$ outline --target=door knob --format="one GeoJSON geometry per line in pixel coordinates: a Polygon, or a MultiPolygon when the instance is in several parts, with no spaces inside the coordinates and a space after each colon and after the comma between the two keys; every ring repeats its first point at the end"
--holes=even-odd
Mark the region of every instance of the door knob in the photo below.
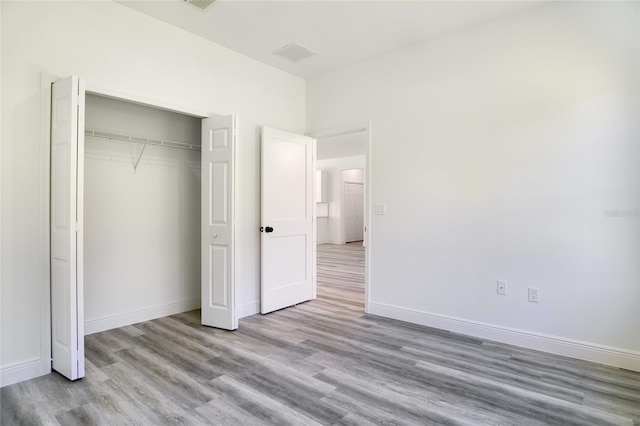
{"type": "Polygon", "coordinates": [[[267,233],[270,233],[274,231],[274,229],[272,227],[268,226],[265,228],[265,232],[267,233]]]}

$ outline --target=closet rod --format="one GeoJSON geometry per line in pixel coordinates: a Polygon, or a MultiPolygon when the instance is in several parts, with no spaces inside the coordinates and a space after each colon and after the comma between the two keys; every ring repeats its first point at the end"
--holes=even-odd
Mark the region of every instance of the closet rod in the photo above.
{"type": "Polygon", "coordinates": [[[97,130],[85,129],[85,136],[92,136],[106,139],[115,140],[152,145],[197,151],[201,151],[201,146],[182,142],[180,142],[147,138],[120,134],[97,130]]]}

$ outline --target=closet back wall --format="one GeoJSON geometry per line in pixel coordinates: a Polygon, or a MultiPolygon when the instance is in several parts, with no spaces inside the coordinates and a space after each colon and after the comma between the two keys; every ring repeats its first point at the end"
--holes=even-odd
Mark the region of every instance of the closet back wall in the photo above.
{"type": "MultiPolygon", "coordinates": [[[[87,136],[85,140],[85,329],[88,334],[200,307],[200,152],[148,145],[135,172],[133,167],[144,145],[87,136]]],[[[200,144],[200,119],[144,106],[88,94],[86,100],[86,128],[120,134],[200,144]]]]}

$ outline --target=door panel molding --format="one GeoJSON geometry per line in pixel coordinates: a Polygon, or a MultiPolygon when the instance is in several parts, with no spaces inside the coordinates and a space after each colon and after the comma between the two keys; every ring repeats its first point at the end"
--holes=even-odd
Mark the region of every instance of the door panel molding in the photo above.
{"type": "Polygon", "coordinates": [[[202,119],[202,160],[201,217],[201,321],[203,325],[230,330],[238,329],[238,318],[235,305],[235,153],[237,121],[234,115],[202,119]]]}

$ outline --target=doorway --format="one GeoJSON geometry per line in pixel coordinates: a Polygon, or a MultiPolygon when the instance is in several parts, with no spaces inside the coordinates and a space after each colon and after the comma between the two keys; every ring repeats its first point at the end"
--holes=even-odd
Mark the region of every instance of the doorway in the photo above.
{"type": "Polygon", "coordinates": [[[368,312],[369,277],[368,270],[370,250],[366,249],[370,229],[369,225],[370,127],[369,122],[359,125],[345,126],[313,134],[317,141],[316,166],[316,178],[319,182],[316,189],[317,259],[318,298],[328,291],[348,295],[349,302],[364,306],[364,311],[368,312]],[[330,289],[321,289],[326,285],[330,289]]]}

